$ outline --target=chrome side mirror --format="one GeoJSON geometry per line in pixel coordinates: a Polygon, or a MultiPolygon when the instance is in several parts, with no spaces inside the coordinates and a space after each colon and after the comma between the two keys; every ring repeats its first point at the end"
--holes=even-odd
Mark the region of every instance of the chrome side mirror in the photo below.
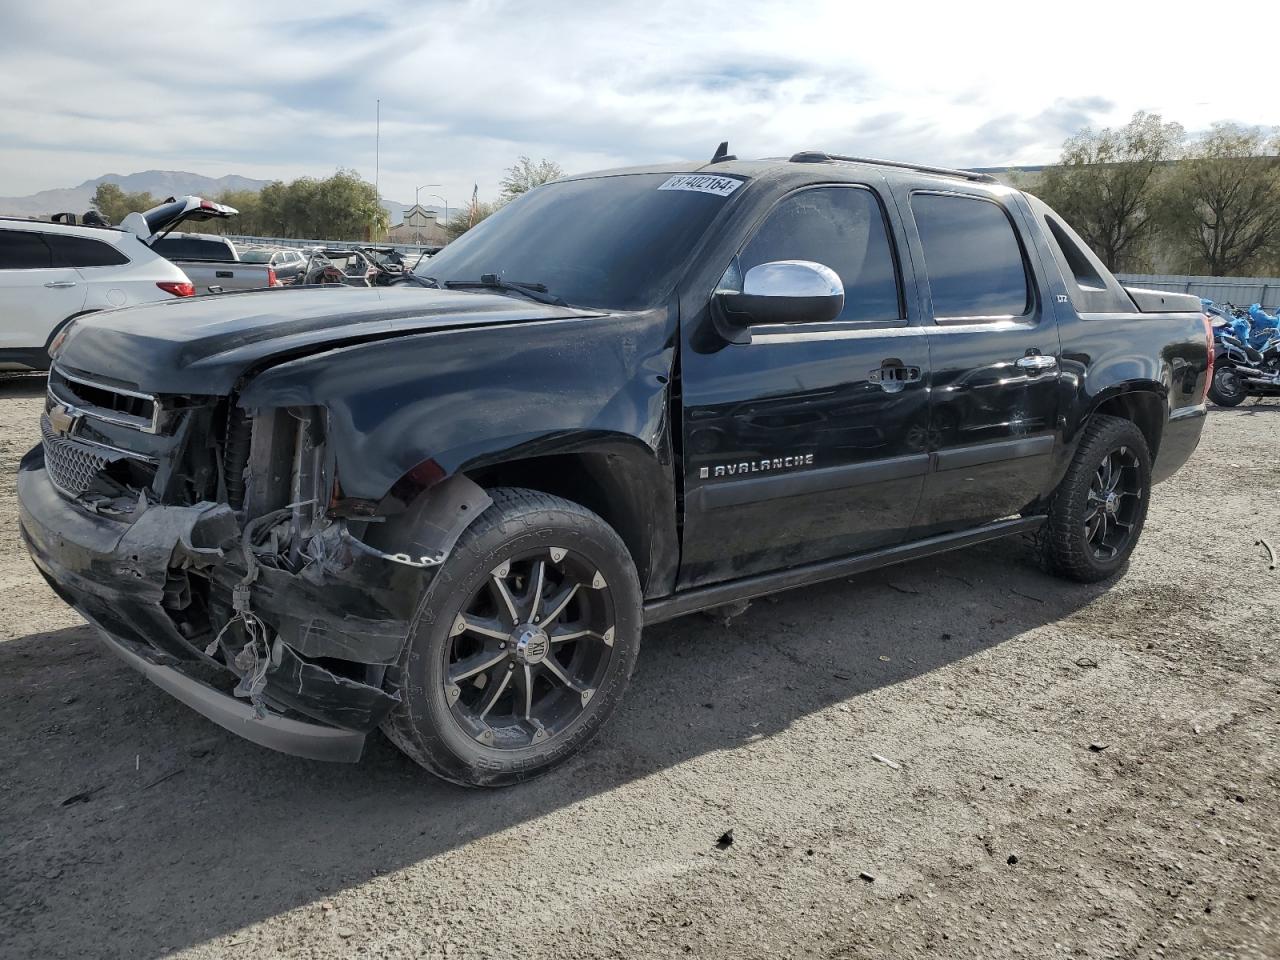
{"type": "MultiPolygon", "coordinates": [[[[721,289],[716,292],[716,301],[723,318],[730,326],[742,328],[766,324],[822,323],[835,320],[843,310],[845,295],[843,285],[838,275],[827,266],[811,261],[787,260],[764,263],[751,268],[742,278],[740,290],[721,289]]],[[[737,272],[734,266],[726,276],[737,272]]]]}

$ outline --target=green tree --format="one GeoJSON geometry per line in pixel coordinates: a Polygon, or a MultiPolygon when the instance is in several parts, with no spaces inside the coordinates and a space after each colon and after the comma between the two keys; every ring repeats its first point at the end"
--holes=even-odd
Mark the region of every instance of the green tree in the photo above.
{"type": "Polygon", "coordinates": [[[322,239],[376,239],[385,234],[389,224],[388,214],[379,202],[374,186],[364,181],[353,170],[341,170],[323,181],[295,181],[306,184],[295,202],[299,209],[305,209],[305,219],[309,220],[315,232],[309,235],[322,239]]]}
{"type": "Polygon", "coordinates": [[[1163,217],[1170,240],[1187,256],[1189,269],[1215,276],[1231,276],[1263,267],[1280,253],[1280,139],[1262,129],[1219,122],[1193,142],[1170,175],[1163,206],[1163,217]]]}
{"type": "Polygon", "coordinates": [[[445,227],[449,239],[454,240],[491,215],[503,206],[502,202],[484,201],[477,201],[474,205],[474,209],[470,206],[465,208],[449,220],[445,227]]]}
{"type": "MultiPolygon", "coordinates": [[[[276,180],[259,191],[225,191],[209,199],[238,209],[238,215],[231,218],[187,223],[179,228],[184,231],[229,235],[268,236],[329,240],[372,240],[385,235],[389,224],[388,214],[378,201],[374,187],[350,170],[341,170],[323,180],[305,177],[286,183],[276,180]]],[[[123,194],[117,185],[103,184],[95,197],[95,206],[115,223],[130,211],[156,205],[147,194],[123,194]]]]}
{"type": "Polygon", "coordinates": [[[1163,122],[1159,115],[1137,112],[1126,126],[1099,130],[1085,128],[1065,141],[1059,163],[1044,170],[1037,194],[1071,223],[1110,270],[1118,270],[1136,263],[1159,223],[1159,172],[1165,162],[1175,157],[1185,134],[1180,124],[1163,122]]]}
{"type": "Polygon", "coordinates": [[[287,191],[286,185],[278,180],[264,186],[259,194],[258,209],[258,219],[263,236],[292,236],[288,232],[284,212],[284,202],[287,191]]]}
{"type": "Polygon", "coordinates": [[[562,177],[563,171],[559,164],[545,158],[535,162],[526,155],[521,155],[513,166],[508,168],[500,184],[501,194],[497,201],[483,201],[475,200],[456,214],[445,226],[449,240],[455,239],[508,203],[534,188],[562,177]]]}
{"type": "Polygon", "coordinates": [[[544,158],[534,163],[527,155],[521,155],[513,166],[507,169],[506,174],[500,184],[502,201],[508,202],[536,187],[559,178],[564,174],[561,167],[553,161],[544,158]]]}
{"type": "Polygon", "coordinates": [[[228,219],[215,219],[184,224],[179,228],[184,231],[223,235],[262,235],[268,233],[262,212],[262,195],[261,191],[245,190],[226,190],[219,194],[206,198],[238,210],[238,215],[228,219]]]}
{"type": "Polygon", "coordinates": [[[114,224],[118,224],[130,213],[144,211],[156,205],[156,201],[149,192],[133,193],[126,193],[119,185],[111,183],[99,183],[91,202],[92,206],[109,221],[114,224]]]}
{"type": "Polygon", "coordinates": [[[247,234],[252,235],[260,234],[264,228],[261,215],[261,192],[252,190],[227,190],[216,196],[216,202],[235,208],[240,213],[229,220],[214,220],[206,222],[215,226],[219,233],[247,234]]]}
{"type": "Polygon", "coordinates": [[[333,239],[332,237],[321,236],[322,231],[318,225],[319,219],[316,203],[320,187],[320,181],[309,177],[303,177],[290,182],[285,188],[281,209],[286,227],[285,236],[306,238],[333,239]]]}
{"type": "Polygon", "coordinates": [[[340,170],[332,176],[322,180],[304,176],[288,183],[274,181],[258,192],[244,191],[225,192],[216,199],[240,210],[240,215],[229,220],[209,221],[207,225],[217,233],[329,240],[370,240],[384,236],[389,224],[389,216],[377,199],[373,185],[361,179],[354,171],[340,170]]]}

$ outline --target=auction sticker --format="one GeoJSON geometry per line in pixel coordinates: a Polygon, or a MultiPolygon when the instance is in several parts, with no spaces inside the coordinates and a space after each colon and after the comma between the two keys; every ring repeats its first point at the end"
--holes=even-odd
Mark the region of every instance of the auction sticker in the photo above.
{"type": "Polygon", "coordinates": [[[672,176],[657,189],[662,190],[678,190],[700,192],[724,197],[731,194],[745,182],[738,179],[722,176],[699,174],[689,174],[672,176]]]}

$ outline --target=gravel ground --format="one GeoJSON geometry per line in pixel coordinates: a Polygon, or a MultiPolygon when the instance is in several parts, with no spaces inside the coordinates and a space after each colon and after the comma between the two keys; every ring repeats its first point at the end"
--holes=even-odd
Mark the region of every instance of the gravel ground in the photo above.
{"type": "Polygon", "coordinates": [[[1158,489],[1144,538],[1125,576],[1113,585],[1082,587],[1043,576],[1022,541],[1000,543],[762,601],[728,625],[694,617],[647,631],[637,674],[620,714],[588,753],[533,784],[498,792],[468,792],[431,779],[377,738],[359,766],[333,766],[287,758],[238,740],[178,704],[106,653],[39,579],[17,540],[12,474],[33,440],[42,385],[30,379],[0,382],[0,575],[6,615],[0,626],[0,956],[9,957],[702,957],[1280,957],[1280,591],[1254,543],[1260,533],[1280,544],[1274,504],[1280,404],[1213,411],[1200,450],[1183,472],[1158,489]]]}

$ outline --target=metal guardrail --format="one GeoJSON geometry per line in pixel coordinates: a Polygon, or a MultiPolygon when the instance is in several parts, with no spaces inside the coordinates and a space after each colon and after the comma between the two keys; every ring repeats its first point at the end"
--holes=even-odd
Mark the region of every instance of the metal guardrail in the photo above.
{"type": "Polygon", "coordinates": [[[346,241],[268,237],[259,237],[239,235],[225,235],[225,238],[238,245],[295,248],[319,246],[342,249],[372,246],[393,248],[402,254],[418,255],[438,248],[438,245],[403,244],[386,242],[346,241]]]}
{"type": "Polygon", "coordinates": [[[1280,278],[1213,277],[1182,275],[1150,275],[1116,274],[1122,284],[1192,294],[1219,302],[1229,302],[1243,308],[1255,303],[1261,304],[1268,312],[1274,312],[1280,302],[1280,278]]]}
{"type": "MultiPolygon", "coordinates": [[[[1122,284],[1193,294],[1220,302],[1229,302],[1242,307],[1258,302],[1270,312],[1274,312],[1280,302],[1280,278],[1207,277],[1203,276],[1116,274],[1122,284]]],[[[298,248],[314,246],[324,246],[345,249],[371,245],[365,242],[227,235],[227,239],[237,244],[298,248]]],[[[433,245],[406,244],[379,242],[376,246],[391,247],[403,254],[417,256],[434,249],[433,245]]]]}

